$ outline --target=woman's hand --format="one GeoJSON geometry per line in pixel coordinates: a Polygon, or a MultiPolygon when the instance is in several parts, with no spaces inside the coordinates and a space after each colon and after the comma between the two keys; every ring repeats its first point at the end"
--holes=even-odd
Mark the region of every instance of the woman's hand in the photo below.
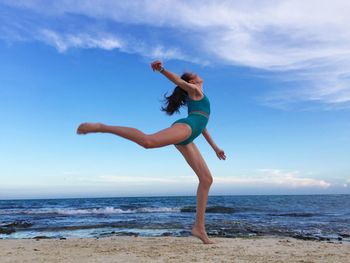
{"type": "Polygon", "coordinates": [[[158,60],[155,61],[151,63],[151,68],[152,66],[153,71],[160,71],[160,70],[162,67],[162,62],[158,60]]]}
{"type": "Polygon", "coordinates": [[[219,148],[217,149],[215,149],[216,154],[219,159],[222,160],[220,159],[225,160],[226,158],[226,156],[223,150],[219,148]]]}

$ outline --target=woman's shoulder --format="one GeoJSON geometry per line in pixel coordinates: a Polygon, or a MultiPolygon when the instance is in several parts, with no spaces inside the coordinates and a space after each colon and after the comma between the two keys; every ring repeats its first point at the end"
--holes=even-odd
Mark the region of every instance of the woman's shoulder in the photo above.
{"type": "Polygon", "coordinates": [[[204,98],[205,96],[204,92],[200,90],[199,90],[194,94],[188,94],[188,98],[195,101],[198,101],[204,98]]]}

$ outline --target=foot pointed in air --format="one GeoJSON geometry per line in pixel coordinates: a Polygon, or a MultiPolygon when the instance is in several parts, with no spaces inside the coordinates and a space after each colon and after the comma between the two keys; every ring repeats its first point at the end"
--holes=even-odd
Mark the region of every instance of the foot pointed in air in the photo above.
{"type": "Polygon", "coordinates": [[[77,134],[84,134],[96,132],[99,132],[101,128],[102,124],[100,123],[84,123],[80,124],[77,130],[77,134]]]}

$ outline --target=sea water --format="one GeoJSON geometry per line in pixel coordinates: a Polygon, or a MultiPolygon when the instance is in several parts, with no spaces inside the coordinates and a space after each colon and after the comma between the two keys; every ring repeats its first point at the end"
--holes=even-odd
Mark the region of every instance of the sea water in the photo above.
{"type": "MultiPolygon", "coordinates": [[[[98,237],[123,235],[144,236],[189,236],[195,220],[196,206],[196,196],[165,196],[163,197],[132,197],[98,198],[50,199],[15,200],[0,200],[0,238],[40,238],[98,237]]],[[[209,196],[205,219],[207,234],[213,237],[239,237],[262,236],[266,235],[294,237],[304,239],[350,241],[350,195],[277,195],[251,196],[209,196]]]]}

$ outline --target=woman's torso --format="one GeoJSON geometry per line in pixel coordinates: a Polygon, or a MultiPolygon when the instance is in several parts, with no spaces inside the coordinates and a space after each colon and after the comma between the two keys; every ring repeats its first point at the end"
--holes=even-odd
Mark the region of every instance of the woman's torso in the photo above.
{"type": "Polygon", "coordinates": [[[188,114],[192,114],[196,113],[204,115],[206,115],[206,117],[209,117],[210,113],[210,103],[208,98],[203,92],[203,96],[202,99],[198,100],[195,100],[191,99],[188,95],[186,100],[188,109],[188,114]]]}

